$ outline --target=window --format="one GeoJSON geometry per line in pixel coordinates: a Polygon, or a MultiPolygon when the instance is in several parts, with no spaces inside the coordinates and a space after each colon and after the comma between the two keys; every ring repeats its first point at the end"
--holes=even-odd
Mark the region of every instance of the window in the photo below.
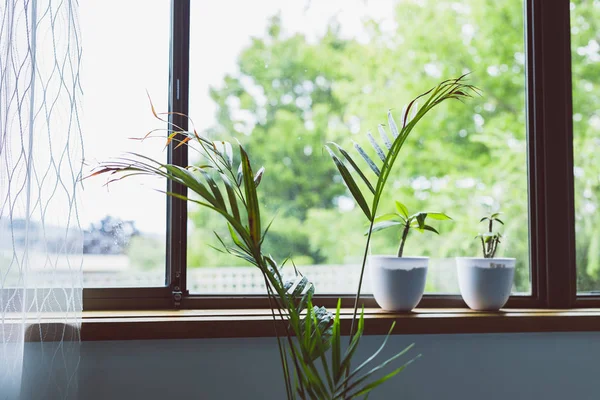
{"type": "MultiPolygon", "coordinates": [[[[356,289],[353,281],[328,283],[340,276],[357,277],[352,269],[360,257],[353,249],[362,247],[363,222],[336,176],[333,164],[320,148],[328,140],[346,140],[349,132],[375,131],[389,107],[401,107],[405,101],[443,78],[473,71],[472,82],[484,89],[483,97],[465,106],[443,106],[425,121],[402,152],[398,178],[390,192],[389,204],[396,197],[415,209],[434,209],[449,213],[456,221],[439,226],[443,236],[412,236],[409,243],[414,252],[434,257],[427,293],[420,306],[445,307],[464,306],[458,294],[452,257],[477,252],[477,217],[489,209],[501,208],[505,215],[506,252],[519,258],[516,283],[509,307],[568,307],[575,304],[575,192],[581,185],[573,175],[572,147],[579,143],[572,139],[570,100],[570,46],[568,2],[508,1],[499,4],[485,1],[442,2],[408,1],[284,2],[263,0],[250,3],[230,0],[214,3],[199,1],[173,0],[171,4],[171,34],[169,110],[192,116],[197,130],[219,139],[233,133],[267,169],[261,195],[270,214],[277,215],[270,246],[278,259],[290,256],[315,280],[324,304],[356,289]]],[[[267,305],[261,283],[233,258],[222,258],[206,244],[216,244],[212,231],[223,229],[215,217],[175,199],[167,199],[166,288],[153,284],[133,289],[88,289],[84,294],[86,308],[167,308],[258,307],[267,305]]],[[[183,148],[168,147],[169,160],[184,166],[195,161],[183,148]]],[[[378,235],[372,252],[393,252],[396,238],[378,235]]],[[[174,113],[172,122],[185,128],[189,121],[174,113]]],[[[366,305],[375,303],[366,295],[366,305]]]]}
{"type": "Polygon", "coordinates": [[[600,194],[599,167],[600,163],[595,150],[600,140],[600,99],[597,94],[600,83],[600,45],[598,21],[600,17],[600,3],[588,1],[572,1],[571,6],[571,33],[573,88],[573,144],[576,229],[577,286],[578,292],[591,293],[600,291],[600,245],[598,228],[600,224],[599,199],[600,194]]]}
{"type": "MultiPolygon", "coordinates": [[[[82,77],[85,94],[82,132],[85,144],[85,160],[90,164],[127,152],[135,152],[166,161],[167,155],[162,146],[163,138],[150,138],[143,142],[130,139],[142,137],[157,127],[156,119],[151,115],[147,92],[158,109],[167,109],[169,36],[169,2],[164,0],[155,3],[142,19],[131,19],[145,2],[139,1],[107,1],[100,4],[81,4],[81,24],[85,43],[82,72],[82,77]],[[106,29],[106,21],[111,21],[111,29],[106,29]]],[[[84,232],[84,287],[137,287],[165,285],[165,268],[166,198],[160,195],[140,196],[140,192],[152,192],[153,188],[164,191],[166,182],[142,179],[134,183],[104,185],[105,178],[86,179],[81,203],[83,207],[80,219],[84,232]]]]}
{"type": "MultiPolygon", "coordinates": [[[[404,148],[382,212],[392,209],[396,198],[415,210],[440,208],[456,219],[452,223],[440,225],[441,237],[412,235],[406,247],[410,255],[430,255],[428,293],[459,293],[453,256],[478,254],[479,244],[474,240],[481,215],[501,207],[505,214],[506,251],[519,260],[515,291],[530,293],[529,256],[527,216],[527,163],[524,29],[522,0],[506,1],[502,6],[482,1],[388,2],[374,1],[282,2],[262,0],[247,3],[229,0],[217,3],[191,2],[190,65],[190,112],[197,128],[213,138],[241,141],[266,170],[260,193],[268,211],[266,221],[277,215],[270,230],[269,250],[279,261],[288,257],[314,280],[320,293],[355,293],[359,276],[365,227],[363,215],[340,182],[337,171],[322,146],[329,141],[347,143],[350,131],[365,149],[369,147],[364,132],[371,129],[377,137],[377,124],[385,120],[387,108],[396,108],[396,115],[412,97],[446,77],[455,76],[473,70],[473,79],[485,94],[464,107],[457,104],[441,108],[425,119],[404,148]],[[435,30],[425,28],[433,25],[444,26],[435,30]],[[238,8],[234,17],[229,10],[238,8]]],[[[259,270],[229,256],[207,249],[204,243],[218,244],[212,232],[228,236],[220,217],[191,203],[188,213],[188,287],[193,294],[220,293],[265,293],[259,270]]],[[[375,234],[373,253],[394,254],[401,232],[375,234]]],[[[364,284],[369,291],[369,275],[364,284]]]]}

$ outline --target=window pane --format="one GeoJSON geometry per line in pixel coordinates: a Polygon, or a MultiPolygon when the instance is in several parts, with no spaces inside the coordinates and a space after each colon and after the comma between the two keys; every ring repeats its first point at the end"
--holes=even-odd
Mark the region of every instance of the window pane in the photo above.
{"type": "MultiPolygon", "coordinates": [[[[137,152],[166,161],[166,153],[162,149],[166,134],[159,132],[164,138],[149,139],[143,143],[129,138],[143,136],[158,125],[151,112],[146,90],[158,111],[166,111],[168,97],[170,21],[170,1],[154,1],[151,6],[143,0],[129,1],[110,0],[101,2],[82,2],[80,8],[84,48],[82,82],[84,90],[83,130],[86,162],[92,167],[96,163],[126,152],[137,152]],[[132,18],[143,10],[143,18],[132,18]]],[[[84,241],[84,286],[89,287],[141,286],[165,286],[165,251],[166,209],[165,196],[151,189],[165,189],[165,182],[161,180],[128,179],[105,186],[106,177],[85,180],[80,219],[85,232],[84,241]]]]}
{"type": "MultiPolygon", "coordinates": [[[[377,1],[351,0],[322,2],[266,0],[253,1],[225,0],[217,2],[192,2],[190,113],[199,129],[211,138],[238,139],[249,151],[256,169],[263,165],[267,168],[258,193],[267,210],[264,220],[277,216],[269,234],[268,250],[279,260],[291,256],[298,267],[316,283],[318,293],[354,293],[365,239],[365,219],[348,194],[323,146],[332,140],[352,149],[351,138],[369,148],[366,132],[385,122],[390,107],[398,118],[404,104],[440,81],[471,71],[470,81],[483,90],[483,96],[463,104],[456,102],[440,106],[426,117],[404,146],[379,212],[392,212],[395,199],[416,210],[446,211],[455,221],[435,223],[442,235],[411,233],[404,254],[431,256],[427,293],[458,293],[454,256],[479,256],[480,245],[473,237],[487,228],[478,222],[482,215],[499,209],[504,212],[503,241],[498,256],[517,257],[516,292],[530,292],[525,107],[525,67],[523,5],[521,1],[377,1]]],[[[264,292],[259,273],[236,258],[210,250],[208,244],[218,246],[212,231],[229,236],[222,220],[210,212],[191,206],[189,215],[188,288],[194,293],[264,292]]],[[[375,233],[372,253],[392,254],[397,250],[399,231],[375,233]]]]}
{"type": "Polygon", "coordinates": [[[600,99],[598,91],[600,87],[600,2],[579,0],[571,2],[572,77],[573,91],[574,167],[576,230],[576,243],[578,292],[600,291],[600,215],[598,209],[600,194],[600,160],[597,155],[597,149],[600,142],[600,99]]]}

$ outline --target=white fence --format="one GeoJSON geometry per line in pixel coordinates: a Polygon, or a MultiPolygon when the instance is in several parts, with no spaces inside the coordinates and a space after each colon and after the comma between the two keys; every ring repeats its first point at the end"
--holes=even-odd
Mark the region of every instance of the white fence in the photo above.
{"type": "MultiPolygon", "coordinates": [[[[202,268],[189,268],[187,276],[187,285],[190,293],[199,294],[265,294],[264,280],[260,272],[256,267],[204,267],[202,268]]],[[[315,284],[317,293],[321,294],[332,293],[356,293],[360,272],[360,265],[310,265],[297,268],[315,284]]],[[[84,287],[146,287],[161,286],[165,284],[164,271],[148,272],[131,270],[127,271],[104,271],[84,271],[84,287]]],[[[458,293],[454,261],[449,259],[431,259],[428,275],[428,288],[437,292],[450,293],[458,293]]],[[[370,281],[367,269],[363,285],[363,293],[370,293],[370,281]]],[[[288,274],[293,274],[293,267],[285,267],[284,271],[288,274]]]]}

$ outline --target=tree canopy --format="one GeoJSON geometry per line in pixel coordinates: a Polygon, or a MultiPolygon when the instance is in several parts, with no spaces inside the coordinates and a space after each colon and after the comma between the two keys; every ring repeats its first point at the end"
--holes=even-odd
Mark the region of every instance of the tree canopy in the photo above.
{"type": "MultiPolygon", "coordinates": [[[[448,1],[424,0],[399,2],[395,9],[393,30],[372,19],[363,21],[366,38],[344,37],[335,18],[316,41],[298,33],[287,33],[279,15],[272,16],[263,35],[254,38],[238,57],[238,71],[211,88],[210,95],[217,106],[216,123],[206,134],[213,138],[239,140],[266,170],[259,194],[274,221],[269,248],[279,258],[291,256],[297,264],[336,264],[353,262],[360,257],[365,226],[359,209],[354,205],[323,146],[332,140],[345,145],[352,139],[369,149],[364,132],[371,131],[376,137],[378,124],[385,122],[388,108],[399,118],[404,103],[442,80],[470,72],[469,81],[481,89],[483,95],[465,104],[445,104],[422,121],[406,143],[389,186],[387,200],[379,209],[392,211],[396,198],[415,210],[437,209],[446,213],[455,220],[440,228],[440,237],[414,237],[405,251],[407,255],[426,255],[438,258],[480,254],[475,236],[486,228],[478,224],[481,216],[493,211],[503,211],[503,239],[497,255],[517,257],[516,290],[530,291],[529,266],[527,175],[526,90],[523,7],[521,2],[448,1]]],[[[575,125],[575,173],[577,200],[577,247],[580,289],[593,289],[600,277],[600,215],[597,211],[600,188],[600,169],[593,155],[600,136],[599,102],[596,84],[600,75],[598,40],[600,13],[598,2],[580,0],[573,5],[573,57],[575,125]]],[[[224,234],[222,224],[206,211],[193,209],[190,215],[193,227],[188,250],[190,266],[232,265],[233,261],[198,244],[213,241],[213,230],[224,234]]],[[[400,232],[375,237],[373,252],[393,254],[400,232]]]]}

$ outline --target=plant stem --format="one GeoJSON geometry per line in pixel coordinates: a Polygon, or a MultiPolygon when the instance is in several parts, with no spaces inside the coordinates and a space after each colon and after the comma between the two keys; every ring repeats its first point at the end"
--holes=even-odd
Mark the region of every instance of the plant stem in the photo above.
{"type": "Polygon", "coordinates": [[[349,340],[351,343],[352,337],[354,333],[354,328],[357,312],[362,286],[364,273],[368,254],[374,221],[375,220],[371,220],[370,223],[366,245],[363,258],[358,288],[355,300],[354,310],[351,325],[349,340]]]}
{"type": "Polygon", "coordinates": [[[407,237],[410,227],[410,223],[411,222],[407,221],[404,228],[397,256],[400,258],[402,257],[403,253],[404,246],[406,241],[407,237]]]}
{"type": "MultiPolygon", "coordinates": [[[[487,251],[488,257],[485,258],[493,258],[492,248],[493,246],[493,238],[492,236],[492,240],[489,241],[487,251]]],[[[493,232],[493,220],[491,217],[489,220],[489,233],[492,234],[493,232]]]]}
{"type": "Polygon", "coordinates": [[[489,258],[488,255],[486,251],[486,249],[483,237],[480,237],[481,242],[482,246],[483,254],[484,258],[489,258]]]}

